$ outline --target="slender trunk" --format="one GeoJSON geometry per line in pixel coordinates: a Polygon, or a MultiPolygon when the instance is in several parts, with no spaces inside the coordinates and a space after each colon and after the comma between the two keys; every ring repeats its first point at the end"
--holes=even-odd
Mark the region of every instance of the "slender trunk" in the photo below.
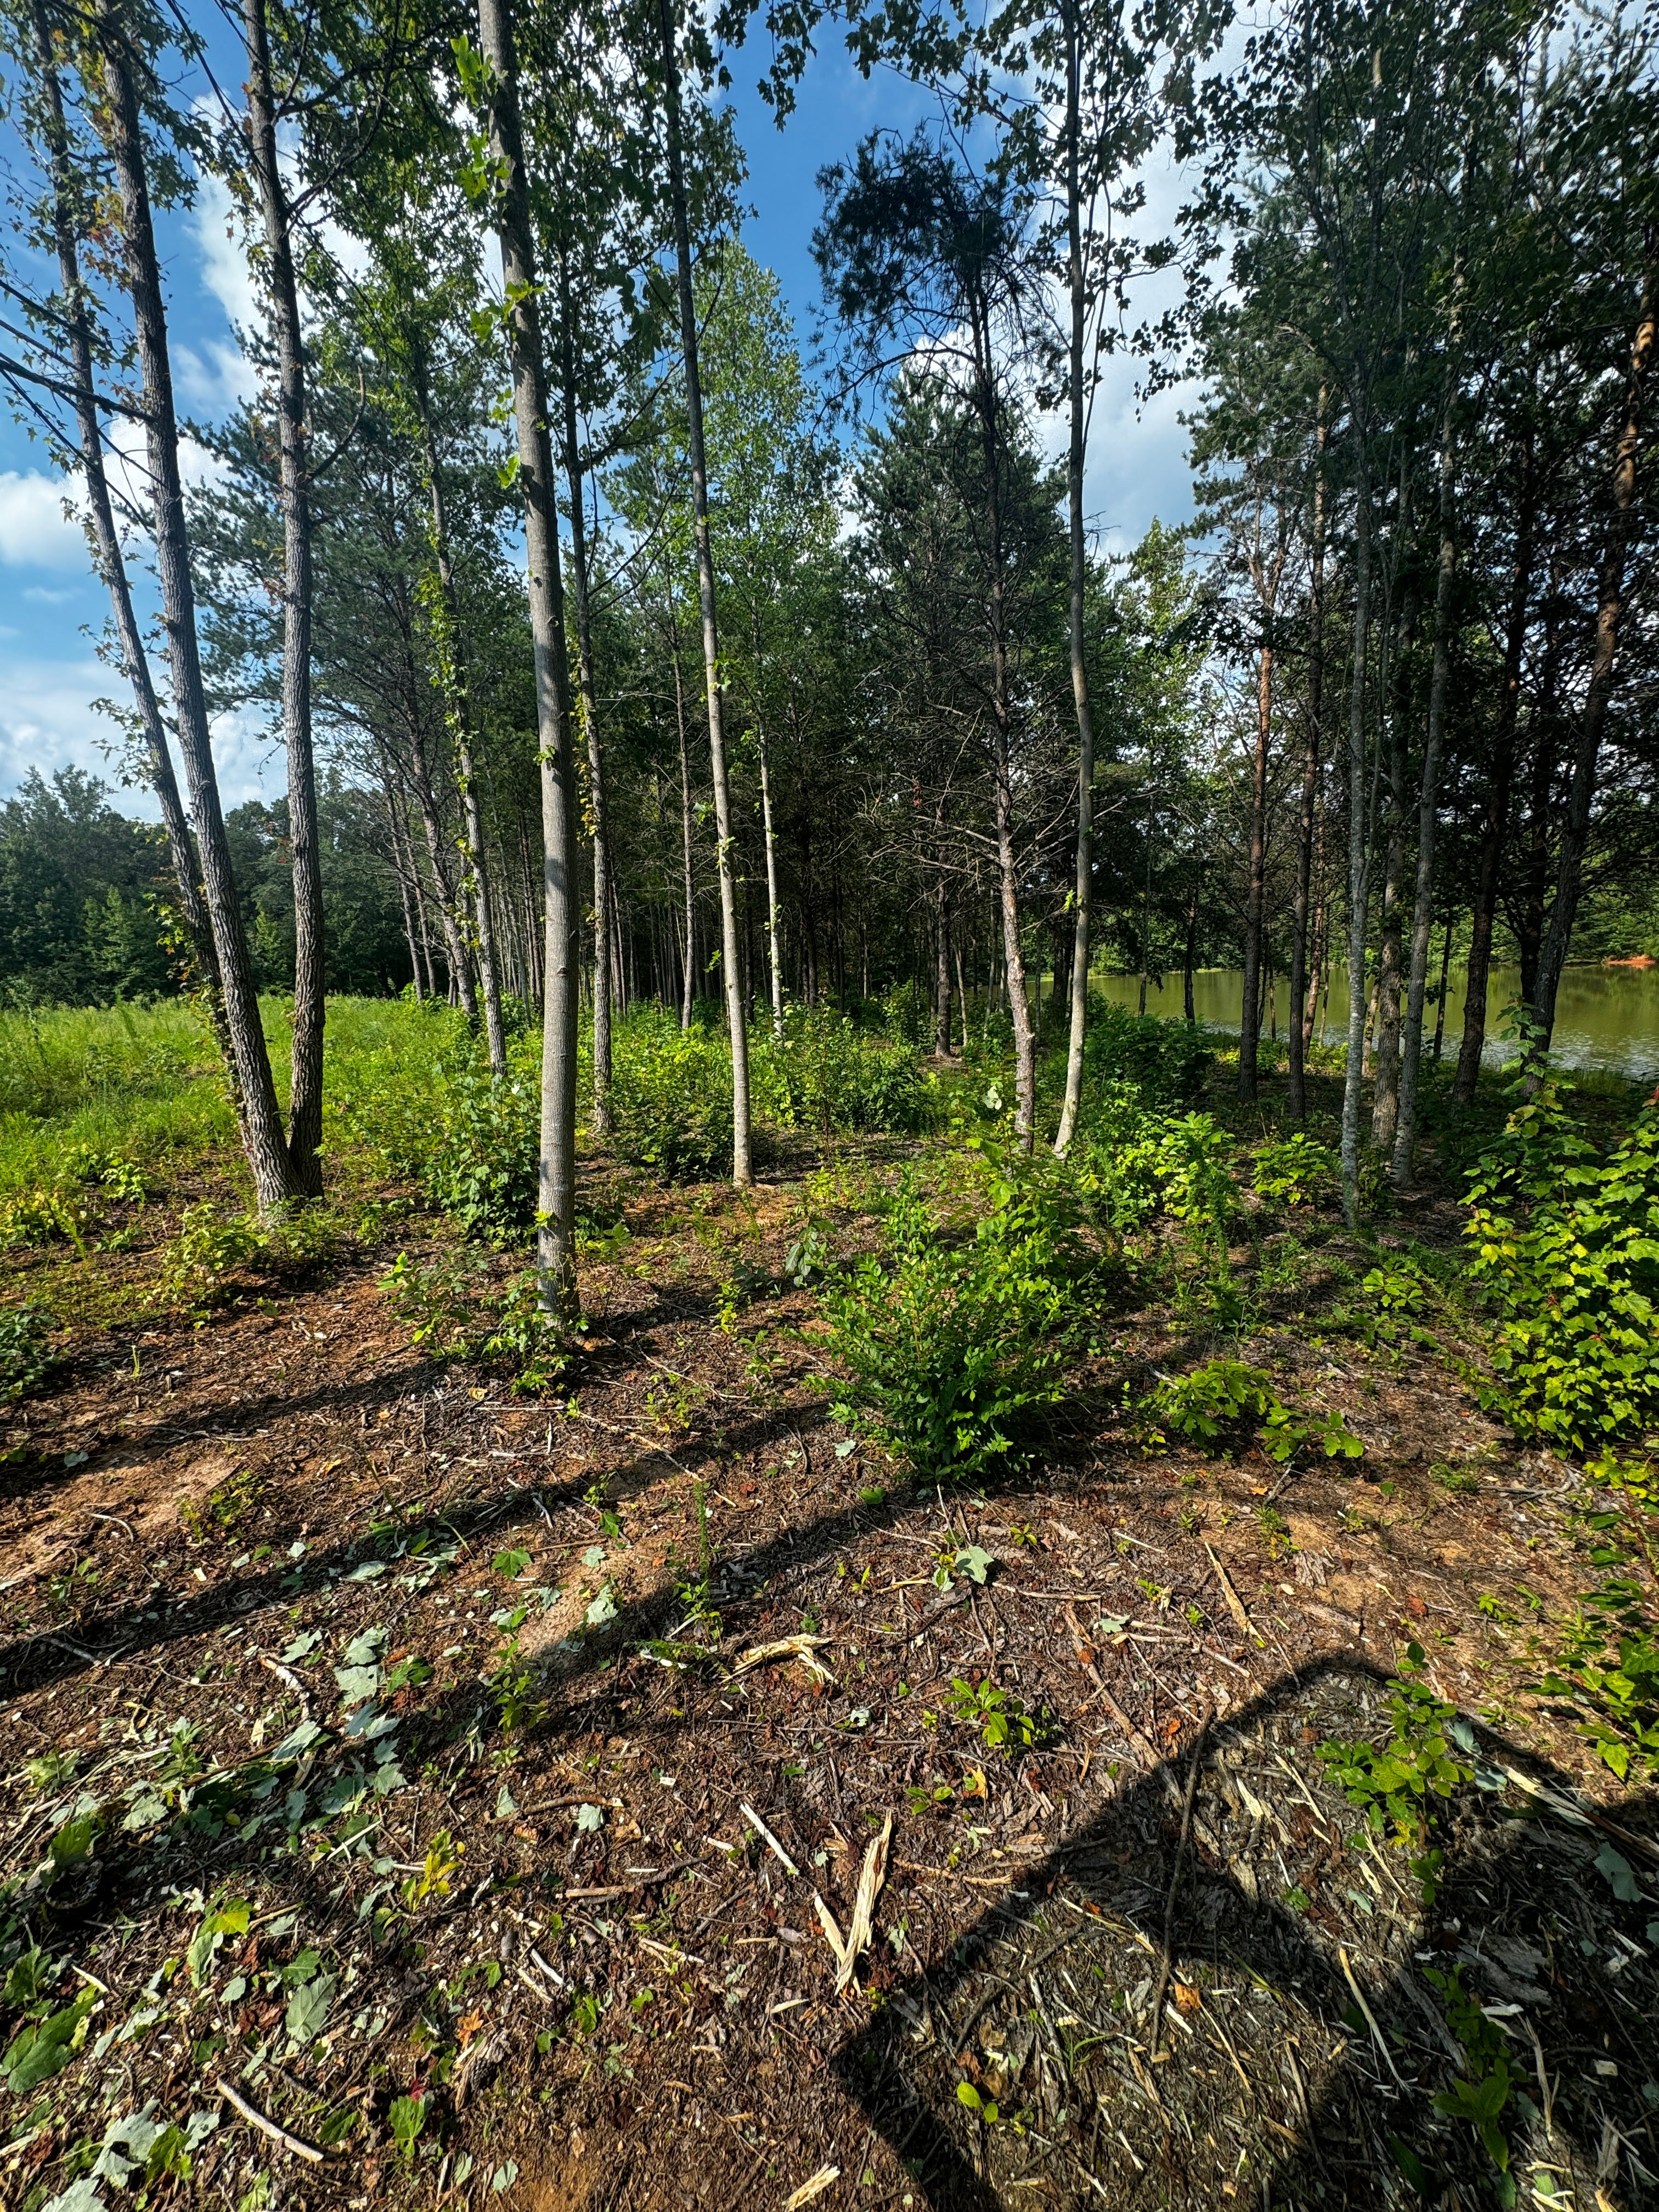
{"type": "Polygon", "coordinates": [[[95,27],[104,79],[106,141],[121,203],[125,277],[132,301],[143,395],[157,567],[179,742],[190,788],[207,912],[213,935],[242,1100],[244,1141],[260,1208],[267,1212],[296,1194],[230,860],[213,757],[199,656],[165,314],[149,195],[137,100],[125,27],[115,11],[106,8],[95,27]]]}
{"type": "Polygon", "coordinates": [[[1428,717],[1419,799],[1418,847],[1407,1012],[1401,1056],[1398,1114],[1390,1172],[1395,1188],[1404,1189],[1413,1182],[1417,1129],[1417,1098],[1432,915],[1435,836],[1437,817],[1438,775],[1449,685],[1453,592],[1456,567],[1455,434],[1455,375],[1449,368],[1443,410],[1440,459],[1439,505],[1440,540],[1436,589],[1433,650],[1428,717]]]}
{"type": "Polygon", "coordinates": [[[1183,1019],[1189,1027],[1195,1024],[1194,976],[1195,965],[1199,905],[1199,890],[1195,884],[1189,898],[1183,957],[1183,1019]]]}
{"type": "Polygon", "coordinates": [[[1140,956],[1139,1002],[1138,1011],[1140,1017],[1146,1017],[1149,980],[1150,956],[1150,917],[1153,872],[1153,846],[1155,816],[1154,793],[1149,789],[1146,830],[1139,946],[1140,956]]]}
{"type": "Polygon", "coordinates": [[[410,780],[422,823],[434,881],[434,891],[454,996],[469,1020],[477,1019],[477,1006],[461,922],[460,895],[452,871],[452,848],[440,814],[423,736],[416,720],[410,725],[410,780]]]}
{"type": "Polygon", "coordinates": [[[283,716],[286,756],[295,944],[289,1140],[290,1180],[296,1194],[322,1195],[322,1108],[325,1004],[325,931],[312,729],[311,680],[313,568],[305,365],[287,198],[278,162],[265,0],[244,0],[244,27],[248,61],[247,125],[252,167],[263,216],[270,322],[276,352],[279,430],[279,485],[284,536],[283,716]]]}
{"type": "Polygon", "coordinates": [[[586,741],[592,843],[594,975],[592,1004],[593,1064],[593,1127],[596,1135],[608,1135],[611,1125],[612,979],[610,856],[605,779],[597,706],[581,459],[579,433],[572,301],[568,258],[561,258],[561,359],[568,507],[571,520],[571,559],[576,616],[579,699],[586,741]]]}
{"type": "MultiPolygon", "coordinates": [[[[1267,805],[1272,699],[1273,648],[1269,635],[1264,634],[1258,654],[1256,736],[1253,762],[1249,870],[1245,922],[1244,961],[1237,1087],[1240,1098],[1249,1102],[1257,1097],[1257,1063],[1260,1023],[1259,997],[1266,884],[1267,805]]],[[[1264,625],[1271,620],[1271,607],[1263,605],[1264,625]]]]}
{"type": "Polygon", "coordinates": [[[1005,969],[1015,1048],[1015,1135],[1023,1150],[1031,1151],[1035,1132],[1036,1042],[1021,942],[1017,861],[1013,830],[1011,760],[1012,706],[1006,633],[1001,478],[1001,446],[997,396],[991,368],[990,337],[982,301],[972,305],[976,362],[975,402],[981,428],[987,473],[988,622],[992,649],[992,736],[994,830],[1005,969]]]}
{"type": "Polygon", "coordinates": [[[950,958],[950,933],[948,903],[945,884],[942,879],[935,890],[935,1027],[934,1048],[937,1058],[949,1058],[951,1041],[951,975],[950,958]]]}
{"type": "Polygon", "coordinates": [[[951,948],[958,1011],[958,1021],[962,1049],[964,1054],[969,1047],[969,1004],[964,978],[963,957],[958,933],[952,932],[951,936],[951,948]]]}
{"type": "Polygon", "coordinates": [[[684,954],[681,1030],[690,1029],[693,999],[693,951],[695,935],[695,889],[693,870],[693,817],[685,707],[679,657],[678,618],[672,612],[672,586],[670,602],[680,775],[682,851],[684,898],[684,954]]]}
{"type": "Polygon", "coordinates": [[[507,1072],[495,941],[476,765],[472,747],[470,703],[447,523],[447,510],[441,471],[432,431],[422,375],[416,374],[416,383],[428,483],[433,547],[438,574],[441,674],[445,702],[455,751],[458,789],[461,802],[480,989],[483,1006],[488,1056],[493,1078],[501,1079],[507,1072]]]}
{"type": "Polygon", "coordinates": [[[767,937],[770,975],[770,997],[775,1035],[781,1038],[783,1033],[783,1016],[776,848],[770,782],[769,750],[760,702],[759,675],[761,643],[758,607],[751,602],[751,634],[756,668],[756,727],[762,795],[768,906],[767,937]]]}
{"type": "Polygon", "coordinates": [[[1418,611],[1416,587],[1408,582],[1402,601],[1396,640],[1392,684],[1393,700],[1386,732],[1388,759],[1380,953],[1376,981],[1376,1058],[1373,1105],[1372,1139],[1381,1153],[1391,1154],[1395,1133],[1399,1093],[1401,972],[1403,942],[1402,892],[1405,866],[1406,801],[1408,766],[1407,726],[1410,694],[1411,655],[1418,611]]]}
{"type": "Polygon", "coordinates": [[[422,977],[411,896],[410,877],[399,834],[395,799],[392,781],[382,763],[380,781],[386,807],[392,866],[398,884],[403,922],[410,963],[412,987],[416,1005],[422,1003],[422,977]]]}
{"type": "Polygon", "coordinates": [[[1340,1149],[1344,1212],[1350,1231],[1358,1224],[1358,1120],[1366,1037],[1366,953],[1369,872],[1366,828],[1366,708],[1371,570],[1370,483],[1363,429],[1357,425],[1358,484],[1355,524],[1353,634],[1348,721],[1348,877],[1347,895],[1349,1025],[1340,1127],[1340,1149]]]}
{"type": "Polygon", "coordinates": [[[1513,577],[1506,625],[1499,709],[1486,775],[1486,805],[1473,914],[1466,981],[1462,1036],[1453,1091],[1455,1104],[1466,1108],[1474,1097],[1486,1035],[1489,975],[1494,927],[1513,789],[1522,659],[1529,617],[1536,521],[1537,480],[1530,427],[1521,441],[1513,577]]]}
{"type": "Polygon", "coordinates": [[[1087,410],[1084,365],[1087,301],[1082,248],[1080,33],[1077,0],[1067,0],[1063,10],[1066,56],[1066,202],[1070,345],[1068,372],[1068,530],[1070,560],[1068,628],[1070,667],[1079,743],[1077,827],[1073,902],[1074,939],[1071,977],[1069,1035],[1065,1090],[1055,1145],[1056,1154],[1064,1155],[1074,1139],[1080,1105],[1085,1060],[1092,890],[1092,799],[1094,735],[1085,653],[1085,594],[1086,554],[1084,525],[1084,484],[1087,410]]]}
{"type": "Polygon", "coordinates": [[[1322,692],[1324,665],[1324,565],[1327,523],[1325,473],[1327,392],[1322,386],[1316,417],[1314,509],[1310,555],[1309,665],[1298,829],[1297,881],[1294,898],[1287,1033],[1287,1104],[1291,1119],[1300,1123],[1306,1119],[1305,1054],[1311,1019],[1305,1029],[1300,1011],[1308,999],[1309,937],[1316,799],[1322,745],[1322,692]]]}
{"type": "Polygon", "coordinates": [[[1552,1037],[1560,975],[1566,961],[1579,901],[1602,733],[1613,683],[1619,628],[1624,604],[1626,569],[1636,520],[1637,466],[1640,446],[1644,381],[1654,354],[1659,307],[1659,226],[1650,226],[1646,240],[1643,293],[1627,379],[1625,405],[1613,468],[1613,506],[1599,576],[1595,637],[1558,862],[1556,892],[1542,951],[1533,1006],[1537,1024],[1534,1057],[1534,1073],[1552,1037]]]}
{"type": "Polygon", "coordinates": [[[1437,1016],[1431,1059],[1437,1066],[1441,1064],[1445,1024],[1445,1012],[1453,927],[1452,916],[1449,911],[1445,924],[1439,980],[1437,995],[1437,1016]]]}
{"type": "Polygon", "coordinates": [[[46,126],[52,187],[52,220],[62,290],[83,477],[98,568],[109,594],[119,652],[134,696],[178,890],[179,915],[240,1115],[241,1101],[235,1057],[226,1020],[217,957],[165,727],[132,599],[109,488],[97,407],[90,330],[81,280],[69,143],[50,24],[40,0],[33,0],[32,22],[46,111],[46,126]]]}
{"type": "Polygon", "coordinates": [[[709,530],[698,342],[687,201],[683,164],[680,78],[671,0],[659,0],[668,175],[676,246],[695,542],[704,654],[707,708],[716,823],[722,939],[722,969],[732,1050],[733,1097],[733,1182],[740,1188],[752,1183],[747,1032],[739,962],[738,923],[728,775],[724,738],[714,571],[709,530]]]}
{"type": "Polygon", "coordinates": [[[543,816],[545,956],[538,1236],[539,1292],[543,1309],[562,1324],[574,1320],[577,1300],[574,1257],[577,985],[580,964],[577,839],[562,589],[547,386],[527,179],[523,155],[510,0],[478,0],[481,42],[491,74],[488,104],[492,154],[501,175],[497,225],[506,299],[520,482],[523,487],[543,816]]]}

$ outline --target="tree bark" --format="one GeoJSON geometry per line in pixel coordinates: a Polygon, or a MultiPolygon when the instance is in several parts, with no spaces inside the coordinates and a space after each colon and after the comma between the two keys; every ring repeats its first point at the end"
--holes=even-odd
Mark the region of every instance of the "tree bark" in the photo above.
{"type": "Polygon", "coordinates": [[[116,9],[105,8],[94,27],[106,102],[102,117],[119,198],[125,283],[132,301],[145,422],[157,568],[179,740],[190,788],[207,912],[215,943],[242,1098],[244,1142],[260,1209],[268,1212],[297,1194],[277,1102],[225,832],[201,672],[167,331],[135,84],[125,27],[116,9]]]}
{"type": "Polygon", "coordinates": [[[442,685],[455,752],[458,791],[461,801],[480,989],[483,1006],[488,1056],[493,1078],[501,1080],[507,1072],[496,945],[466,680],[441,465],[432,431],[423,375],[416,379],[429,492],[434,550],[438,574],[442,685]]]}
{"type": "Polygon", "coordinates": [[[1316,416],[1314,510],[1310,550],[1309,669],[1298,825],[1297,869],[1294,902],[1289,994],[1291,1018],[1287,1025],[1287,1104],[1291,1119],[1300,1123],[1306,1120],[1305,1053],[1308,1034],[1300,1014],[1307,994],[1310,901],[1316,800],[1322,745],[1322,700],[1324,663],[1324,569],[1327,528],[1325,468],[1327,392],[1322,385],[1316,416]]]}
{"type": "Polygon", "coordinates": [[[546,378],[528,186],[520,134],[516,58],[509,0],[479,0],[480,41],[491,73],[488,100],[492,155],[502,175],[496,222],[506,295],[520,483],[523,485],[543,815],[545,964],[539,1164],[538,1265],[542,1309],[562,1326],[574,1321],[577,1304],[574,1254],[577,993],[580,968],[577,842],[562,587],[546,378]]]}
{"type": "MultiPolygon", "coordinates": [[[[1240,1099],[1251,1102],[1258,1096],[1257,1062],[1260,1021],[1259,996],[1265,898],[1267,777],[1271,728],[1273,650],[1270,636],[1264,635],[1259,650],[1257,686],[1257,726],[1252,770],[1249,872],[1245,922],[1244,960],[1237,1088],[1240,1099]]],[[[1264,624],[1271,620],[1271,607],[1263,606],[1264,624]]]]}
{"type": "Polygon", "coordinates": [[[1366,830],[1365,720],[1371,578],[1370,490],[1363,425],[1356,424],[1358,492],[1355,523],[1353,633],[1348,720],[1348,953],[1349,1025],[1340,1127],[1340,1156],[1345,1218],[1351,1231],[1358,1225],[1358,1120],[1366,1037],[1366,953],[1369,870],[1366,830]]]}
{"type": "Polygon", "coordinates": [[[783,1014],[776,848],[767,738],[760,701],[759,677],[761,647],[759,610],[751,601],[751,637],[756,668],[755,720],[762,796],[768,903],[767,936],[770,980],[770,999],[775,1035],[781,1039],[783,1034],[783,1014]]]}
{"type": "Polygon", "coordinates": [[[728,776],[724,739],[714,580],[708,510],[707,475],[692,263],[683,156],[680,79],[671,0],[659,0],[667,160],[677,262],[692,489],[693,525],[703,642],[708,720],[715,811],[722,937],[722,969],[731,1043],[733,1091],[733,1182],[741,1188],[752,1183],[747,1030],[740,968],[738,907],[728,776]]]}
{"type": "Polygon", "coordinates": [[[111,599],[117,641],[142,725],[152,786],[161,812],[179,894],[179,912],[240,1118],[242,1103],[235,1056],[226,1019],[217,958],[164,723],[133,603],[107,478],[96,399],[90,329],[79,265],[79,243],[73,210],[75,193],[60,84],[48,17],[40,0],[33,0],[32,23],[46,109],[47,151],[52,185],[52,222],[58,263],[82,471],[97,564],[111,599]]]}
{"type": "Polygon", "coordinates": [[[680,777],[682,853],[684,901],[684,957],[682,966],[681,1028],[684,1032],[690,1027],[694,988],[695,890],[693,867],[693,817],[685,704],[679,653],[678,618],[673,608],[671,580],[665,575],[670,614],[680,777]]]}
{"type": "Polygon", "coordinates": [[[1633,341],[1613,471],[1613,506],[1599,574],[1595,636],[1558,861],[1556,893],[1541,952],[1533,1006],[1536,1024],[1529,1080],[1535,1085],[1553,1034],[1558,992],[1579,902],[1602,734],[1613,688],[1626,566],[1636,520],[1636,488],[1645,381],[1654,354],[1659,307],[1659,227],[1649,227],[1642,296],[1633,341]]]}
{"type": "Polygon", "coordinates": [[[1070,669],[1079,743],[1077,824],[1073,894],[1074,943],[1071,975],[1069,1031],[1065,1090],[1054,1149],[1062,1157],[1074,1139],[1080,1108],[1085,1060],[1092,890],[1092,792],[1095,742],[1085,653],[1085,592],[1086,565],[1083,501],[1087,408],[1084,363],[1087,302],[1082,250],[1081,136],[1080,99],[1081,40],[1077,0],[1066,0],[1062,11],[1066,56],[1066,115],[1067,258],[1070,317],[1068,384],[1068,531],[1070,561],[1068,629],[1070,669]]]}
{"type": "Polygon", "coordinates": [[[280,493],[284,541],[282,704],[286,757],[295,945],[288,1150],[294,1190],[305,1197],[322,1195],[322,1110],[325,1002],[325,932],[312,726],[311,676],[313,570],[305,362],[287,198],[278,161],[265,0],[244,0],[243,19],[248,64],[247,133],[264,230],[269,312],[276,354],[280,493]]]}
{"type": "Polygon", "coordinates": [[[571,518],[571,557],[576,612],[579,693],[586,740],[592,844],[594,927],[593,1042],[593,1126],[596,1135],[608,1135],[611,1126],[612,979],[611,939],[611,872],[592,644],[581,458],[580,448],[572,302],[568,259],[561,259],[561,358],[568,507],[571,518]]]}
{"type": "Polygon", "coordinates": [[[1537,482],[1532,431],[1529,425],[1521,440],[1514,568],[1506,624],[1499,708],[1486,777],[1487,796],[1468,961],[1462,1036],[1453,1092],[1455,1104],[1465,1109],[1474,1098],[1485,1039],[1492,947],[1513,788],[1522,659],[1529,616],[1536,523],[1537,482]]]}
{"type": "Polygon", "coordinates": [[[1419,791],[1416,872],[1407,1008],[1401,1056],[1397,1117],[1390,1173],[1395,1189],[1408,1188],[1414,1173],[1422,1030],[1431,930],[1439,764],[1449,690],[1453,593],[1456,571],[1455,439],[1456,376],[1449,367],[1443,407],[1440,459],[1439,502],[1440,541],[1437,574],[1430,701],[1419,791]]]}
{"type": "Polygon", "coordinates": [[[1403,883],[1405,865],[1406,790],[1408,765],[1407,734],[1411,653],[1418,610],[1415,585],[1408,583],[1402,603],[1395,644],[1392,708],[1386,732],[1389,749],[1380,953],[1376,981],[1376,1012],[1372,1138],[1380,1152],[1391,1153],[1395,1131],[1399,1095],[1403,883]]]}

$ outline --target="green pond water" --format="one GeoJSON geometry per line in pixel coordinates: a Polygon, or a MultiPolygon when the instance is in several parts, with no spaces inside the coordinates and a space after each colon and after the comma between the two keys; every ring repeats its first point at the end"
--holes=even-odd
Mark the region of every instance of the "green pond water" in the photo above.
{"type": "MultiPolygon", "coordinates": [[[[1554,1054],[1568,1067],[1612,1072],[1639,1082],[1659,1080],[1659,968],[1646,970],[1589,966],[1567,969],[1561,981],[1553,1042],[1554,1054]]],[[[1194,975],[1194,1011],[1199,1022],[1235,1033],[1239,1030],[1243,977],[1237,969],[1206,969],[1194,975]]],[[[1519,969],[1494,965],[1489,980],[1486,1060],[1498,1062],[1516,1050],[1514,1045],[1494,1034],[1502,1025],[1503,1012],[1519,991],[1519,969]]],[[[1454,1058],[1461,1041],[1464,999],[1464,972],[1455,967],[1449,975],[1443,1053],[1454,1058]]],[[[1327,1040],[1338,1041],[1345,1035],[1348,1012],[1346,977],[1333,975],[1324,1016],[1327,1040]]],[[[1182,975],[1167,975],[1162,988],[1148,985],[1147,1011],[1163,1017],[1182,1017],[1182,975]]],[[[1102,973],[1091,981],[1107,1000],[1133,1009],[1139,1002],[1139,977],[1102,973]]],[[[1287,995],[1284,977],[1276,981],[1277,1034],[1284,1035],[1287,995]]],[[[1431,1005],[1425,1012],[1425,1045],[1431,1042],[1436,1011],[1431,1005]]]]}

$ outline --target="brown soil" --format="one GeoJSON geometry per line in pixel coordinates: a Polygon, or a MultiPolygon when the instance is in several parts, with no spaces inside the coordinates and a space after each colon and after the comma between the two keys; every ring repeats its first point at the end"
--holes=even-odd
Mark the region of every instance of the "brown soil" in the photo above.
{"type": "MultiPolygon", "coordinates": [[[[1313,1346],[1304,1321],[1261,1332],[1250,1355],[1365,1438],[1361,1469],[1142,1450],[1123,1395],[1212,1348],[1146,1316],[1115,1323],[1038,1463],[981,1494],[912,1489],[828,1419],[815,1298],[778,1285],[720,1328],[714,1271],[682,1198],[633,1203],[625,1262],[589,1268],[590,1340],[559,1397],[515,1401],[495,1378],[417,1357],[363,1256],[308,1286],[185,1325],[88,1335],[79,1367],[13,1416],[0,1486],[7,1906],[51,1958],[56,2004],[94,1996],[80,2053],[10,2105],[0,2203],[39,2205],[66,2190],[122,2115],[219,2116],[149,2201],[247,2207],[494,2204],[554,2212],[694,2206],[1364,2205],[1406,2202],[1413,2158],[1448,2204],[1502,2201],[1503,2184],[1468,2125],[1434,2112],[1460,2069],[1425,1974],[1454,1966],[1492,2013],[1516,2087],[1503,2122],[1524,2198],[1596,2207],[1650,2202],[1658,2171],[1654,1805],[1624,1796],[1534,1696],[1525,1621],[1564,1618],[1584,1578],[1565,1516],[1571,1471],[1516,1448],[1471,1406],[1449,1347],[1313,1346]],[[1385,1678],[1407,1638],[1425,1646],[1429,1681],[1477,1722],[1479,1785],[1457,1799],[1441,1895],[1426,1912],[1399,1850],[1364,1847],[1317,1745],[1381,1729],[1385,1678]],[[331,1778],[373,1770],[331,1671],[371,1628],[381,1668],[417,1654],[433,1674],[384,1696],[398,1778],[317,1821],[331,1778]],[[867,1846],[893,1820],[871,1948],[841,1997],[813,1892],[846,1930],[867,1846]],[[953,1679],[994,1686],[1042,1723],[1036,1749],[989,1749],[950,1700],[953,1679]],[[808,1630],[833,1680],[781,1660],[733,1671],[743,1650],[808,1630]],[[702,1544],[720,1639],[698,1662],[692,1596],[702,1544]],[[975,1543],[993,1557],[988,1580],[934,1583],[939,1556],[975,1543]],[[284,2149],[218,2097],[219,2078],[322,2160],[284,2149]],[[50,1873],[49,1839],[97,1807],[92,1847],[50,1873]],[[501,1695],[507,1610],[521,1602],[518,1710],[501,1695]],[[187,1957],[207,1911],[237,1900],[248,1923],[187,1957]],[[274,1774],[262,1757],[307,1717],[324,1733],[274,1774]],[[394,2099],[426,2098],[411,2160],[396,2142],[394,2099]],[[294,2038],[294,1990],[308,1984],[327,2010],[294,2038]],[[1431,1474],[1464,1461],[1480,1474],[1469,1497],[1431,1474]],[[74,1771],[31,1778],[27,1760],[73,1751],[74,1771]],[[1616,1896],[1611,1850],[1643,1894],[1616,1896]]],[[[795,1214],[780,1188],[759,1194],[760,1263],[780,1271],[795,1214]]]]}

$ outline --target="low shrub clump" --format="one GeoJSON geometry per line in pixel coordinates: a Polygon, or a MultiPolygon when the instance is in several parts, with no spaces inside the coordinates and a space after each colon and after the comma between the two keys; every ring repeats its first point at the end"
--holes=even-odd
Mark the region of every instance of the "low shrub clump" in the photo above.
{"type": "Polygon", "coordinates": [[[1215,1036],[1198,1027],[1130,1012],[1127,1008],[1091,998],[1085,1042],[1085,1083],[1098,1089],[1125,1081],[1133,1085],[1150,1104],[1169,1106],[1188,1103],[1202,1091],[1215,1058],[1215,1036]]]}
{"type": "Polygon", "coordinates": [[[1062,1395],[1064,1367],[1087,1309],[1091,1260],[1057,1177],[1041,1179],[1029,1171],[995,1178],[989,1207],[969,1234],[952,1237],[937,1225],[911,1175],[901,1181],[888,1214],[884,1252],[866,1255],[826,1293],[832,1349],[848,1376],[836,1407],[839,1416],[879,1436],[926,1479],[980,1477],[1018,1450],[1041,1411],[1062,1395]]]}
{"type": "Polygon", "coordinates": [[[825,1134],[881,1131],[915,1134],[933,1126],[939,1094],[938,1080],[921,1067],[913,1045],[860,1029],[831,1006],[789,1009],[781,1038],[757,1024],[751,1036],[751,1075],[756,1114],[778,1127],[815,1129],[825,1134]]]}
{"type": "Polygon", "coordinates": [[[38,1307],[27,1304],[0,1310],[0,1403],[13,1403],[34,1389],[44,1381],[54,1364],[48,1345],[48,1320],[38,1307]]]}
{"type": "Polygon", "coordinates": [[[611,1105],[615,1148],[622,1158],[665,1180],[696,1179],[729,1171],[732,1153],[732,1073],[729,1048],[723,1039],[697,1026],[683,1031],[672,1014],[659,1008],[642,1006],[617,1025],[613,1036],[611,1105]]]}

